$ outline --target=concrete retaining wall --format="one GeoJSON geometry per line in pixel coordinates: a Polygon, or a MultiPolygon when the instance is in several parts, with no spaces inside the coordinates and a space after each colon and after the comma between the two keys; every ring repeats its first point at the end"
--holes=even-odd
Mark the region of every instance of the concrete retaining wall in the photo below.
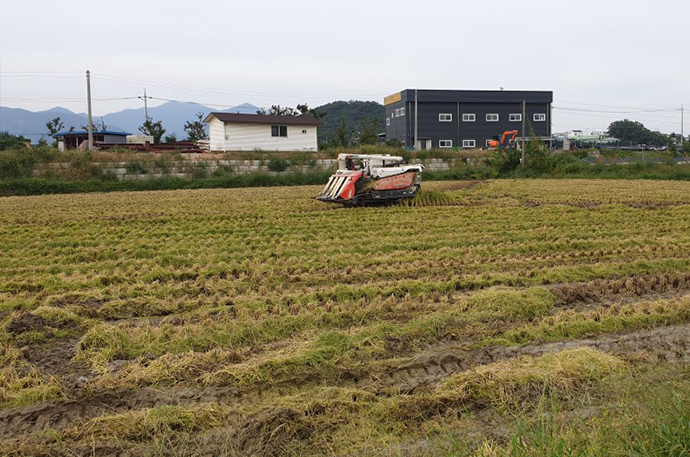
{"type": "MultiPolygon", "coordinates": [[[[214,159],[196,155],[192,157],[173,160],[102,162],[91,162],[89,165],[97,167],[105,173],[110,173],[116,176],[118,180],[141,179],[149,179],[167,176],[187,178],[191,177],[212,176],[219,173],[224,174],[246,174],[259,172],[273,174],[281,173],[269,170],[269,160],[214,159]]],[[[409,163],[420,163],[424,165],[427,171],[442,171],[466,164],[471,165],[479,165],[483,163],[483,158],[449,159],[432,158],[424,160],[413,159],[409,163]]],[[[315,159],[305,163],[291,164],[284,172],[297,172],[330,171],[337,169],[337,159],[315,159]]],[[[34,175],[39,177],[68,174],[72,164],[63,162],[45,164],[41,167],[34,170],[34,175]]]]}

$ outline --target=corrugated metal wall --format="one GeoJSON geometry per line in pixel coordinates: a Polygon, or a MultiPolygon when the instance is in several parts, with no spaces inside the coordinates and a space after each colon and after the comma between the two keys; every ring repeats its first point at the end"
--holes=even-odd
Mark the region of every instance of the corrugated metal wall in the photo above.
{"type": "Polygon", "coordinates": [[[233,151],[243,151],[259,149],[270,151],[296,151],[303,150],[316,151],[318,147],[317,132],[317,126],[311,126],[291,125],[287,126],[288,137],[271,137],[271,125],[267,124],[259,124],[225,123],[225,145],[224,150],[233,151]]]}

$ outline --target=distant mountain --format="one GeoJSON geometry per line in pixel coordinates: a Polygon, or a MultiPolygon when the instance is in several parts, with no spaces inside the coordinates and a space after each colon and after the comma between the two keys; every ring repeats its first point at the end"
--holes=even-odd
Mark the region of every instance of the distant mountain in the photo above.
{"type": "Polygon", "coordinates": [[[60,117],[66,128],[73,126],[78,129],[87,123],[87,117],[72,112],[66,108],[56,107],[45,111],[33,112],[24,109],[4,107],[0,106],[0,131],[5,131],[17,135],[21,135],[31,140],[35,143],[42,137],[48,139],[48,132],[45,124],[56,117],[60,117]]]}
{"type": "Polygon", "coordinates": [[[256,106],[249,103],[244,103],[235,107],[224,110],[222,112],[232,113],[247,114],[257,114],[257,112],[260,108],[256,106]]]}
{"type": "MultiPolygon", "coordinates": [[[[66,130],[72,127],[79,129],[88,122],[85,114],[81,113],[77,114],[63,107],[56,107],[45,111],[33,112],[18,108],[0,107],[0,131],[5,131],[31,139],[35,143],[42,137],[48,139],[46,123],[58,116],[64,124],[66,130]]],[[[148,109],[149,116],[156,121],[161,121],[168,135],[174,132],[180,140],[186,138],[184,123],[195,119],[197,113],[202,113],[204,117],[209,113],[217,110],[200,104],[192,103],[175,102],[171,101],[148,109]]],[[[145,111],[142,107],[135,109],[129,109],[94,117],[94,124],[99,125],[104,122],[108,130],[127,132],[133,134],[139,134],[138,128],[145,121],[145,111]]],[[[247,114],[255,114],[259,108],[249,103],[245,103],[223,111],[228,112],[247,114]]]]}
{"type": "MultiPolygon", "coordinates": [[[[188,121],[193,121],[196,117],[197,113],[202,113],[204,117],[210,112],[214,110],[206,106],[195,103],[187,103],[170,101],[155,107],[149,107],[148,112],[149,117],[156,121],[161,121],[163,126],[166,130],[165,135],[175,133],[178,139],[183,139],[187,136],[184,130],[184,124],[188,121]]],[[[135,109],[128,109],[106,115],[102,117],[109,130],[112,125],[116,125],[128,132],[134,134],[140,134],[138,129],[145,120],[145,109],[142,107],[135,109]]]]}

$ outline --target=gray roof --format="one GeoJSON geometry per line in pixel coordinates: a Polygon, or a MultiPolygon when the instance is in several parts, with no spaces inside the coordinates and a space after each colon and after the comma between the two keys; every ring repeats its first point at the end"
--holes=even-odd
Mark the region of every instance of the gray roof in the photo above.
{"type": "MultiPolygon", "coordinates": [[[[77,136],[88,135],[88,130],[74,130],[72,131],[64,131],[56,133],[55,136],[77,136]]],[[[104,130],[93,130],[93,135],[99,135],[103,134],[106,135],[123,136],[127,136],[131,133],[124,132],[120,132],[104,130]]]]}
{"type": "MultiPolygon", "coordinates": [[[[524,99],[528,103],[552,103],[553,99],[553,91],[514,91],[506,90],[502,91],[490,90],[440,90],[418,89],[417,94],[419,102],[442,102],[465,103],[521,103],[524,99]]],[[[415,89],[408,89],[401,91],[402,101],[413,102],[415,98],[415,89]]]]}
{"type": "Polygon", "coordinates": [[[242,123],[268,124],[281,125],[320,125],[321,123],[316,119],[312,117],[303,115],[299,116],[286,116],[270,115],[248,114],[229,113],[217,112],[211,112],[206,118],[204,122],[209,122],[209,118],[213,116],[223,122],[242,123]]]}

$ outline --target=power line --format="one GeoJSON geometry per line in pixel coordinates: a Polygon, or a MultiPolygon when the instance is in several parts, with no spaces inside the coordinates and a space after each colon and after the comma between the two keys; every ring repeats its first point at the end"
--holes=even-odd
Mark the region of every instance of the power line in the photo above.
{"type": "MultiPolygon", "coordinates": [[[[62,101],[66,101],[83,102],[86,100],[84,98],[70,97],[71,98],[63,97],[17,97],[11,96],[9,97],[0,97],[0,100],[7,101],[32,101],[41,102],[62,101]]],[[[136,99],[139,97],[112,97],[110,98],[92,98],[92,100],[97,101],[115,101],[136,99]]]]}
{"type": "Polygon", "coordinates": [[[637,106],[638,107],[616,105],[598,104],[579,102],[573,102],[564,100],[560,100],[556,102],[558,103],[589,106],[609,108],[634,109],[671,109],[671,107],[676,105],[663,105],[643,107],[637,106]]]}
{"type": "Polygon", "coordinates": [[[677,109],[651,110],[642,109],[634,110],[628,110],[624,111],[618,110],[591,109],[579,108],[574,107],[558,106],[554,105],[553,108],[558,109],[571,111],[588,112],[600,113],[623,114],[650,113],[654,113],[669,112],[677,111],[677,109]]]}
{"type": "MultiPolygon", "coordinates": [[[[647,121],[657,122],[667,124],[673,124],[677,123],[677,120],[657,118],[652,117],[648,116],[634,116],[635,118],[640,119],[647,121]]],[[[595,117],[609,119],[611,119],[615,116],[607,115],[590,113],[580,112],[568,112],[567,114],[578,116],[595,117]]]]}
{"type": "Polygon", "coordinates": [[[259,96],[265,97],[284,96],[310,98],[352,97],[364,97],[368,98],[379,97],[384,97],[380,94],[373,95],[353,94],[303,94],[244,90],[231,90],[198,86],[183,84],[139,79],[103,74],[98,75],[94,73],[93,78],[115,82],[140,85],[142,84],[165,88],[180,90],[188,90],[236,95],[259,96]]]}

